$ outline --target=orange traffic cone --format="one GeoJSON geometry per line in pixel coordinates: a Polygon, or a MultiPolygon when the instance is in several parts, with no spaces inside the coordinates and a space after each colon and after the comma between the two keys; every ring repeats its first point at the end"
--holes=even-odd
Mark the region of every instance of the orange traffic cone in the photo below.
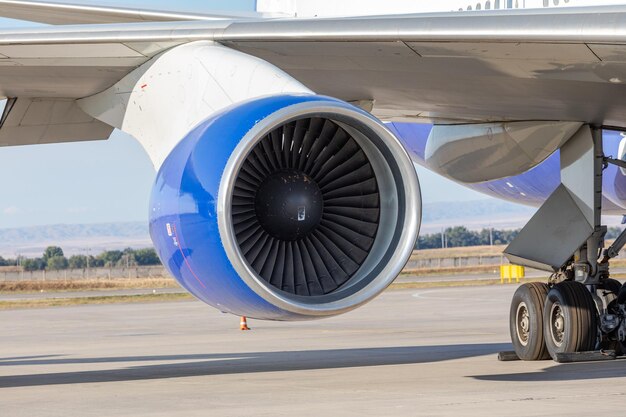
{"type": "Polygon", "coordinates": [[[240,325],[240,330],[244,331],[251,330],[248,326],[247,324],[247,320],[245,316],[241,316],[240,325]]]}

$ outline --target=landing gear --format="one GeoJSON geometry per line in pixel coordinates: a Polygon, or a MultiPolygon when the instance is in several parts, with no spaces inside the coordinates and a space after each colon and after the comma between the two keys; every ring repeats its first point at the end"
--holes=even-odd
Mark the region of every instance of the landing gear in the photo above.
{"type": "Polygon", "coordinates": [[[624,284],[620,289],[618,293],[618,295],[617,302],[620,304],[626,304],[626,284],[624,284]]]}
{"type": "Polygon", "coordinates": [[[612,159],[603,155],[602,128],[585,125],[560,148],[561,183],[517,236],[504,252],[512,263],[552,272],[549,287],[531,284],[520,287],[513,298],[510,323],[512,343],[519,358],[527,360],[543,359],[546,351],[555,361],[591,360],[595,357],[614,357],[626,348],[626,289],[617,281],[610,278],[609,263],[626,245],[626,230],[605,250],[604,239],[607,228],[601,224],[603,171],[610,163],[626,169],[626,161],[612,159]],[[616,351],[608,354],[605,350],[616,351]]]}
{"type": "Polygon", "coordinates": [[[557,353],[570,353],[590,351],[595,349],[598,339],[598,315],[597,308],[591,294],[583,284],[572,281],[566,281],[555,285],[548,293],[543,312],[543,320],[546,348],[551,357],[557,361],[557,353]]]}
{"type": "Polygon", "coordinates": [[[602,349],[615,351],[618,356],[626,354],[626,283],[623,287],[619,281],[612,279],[607,279],[602,290],[598,290],[597,296],[602,302],[600,312],[600,328],[603,334],[602,341],[602,349]]]}
{"type": "MultiPolygon", "coordinates": [[[[620,308],[620,306],[626,306],[626,284],[624,284],[618,293],[617,303],[617,307],[620,308]]],[[[626,353],[626,339],[623,339],[619,341],[619,353],[622,354],[626,353]]],[[[624,323],[622,323],[622,327],[624,327],[624,323]]]]}
{"type": "Polygon", "coordinates": [[[617,297],[620,292],[622,288],[622,285],[620,281],[613,279],[609,278],[604,281],[603,285],[603,289],[604,291],[612,293],[617,299],[617,297]]]}
{"type": "Polygon", "coordinates": [[[548,292],[549,288],[547,284],[536,282],[521,285],[514,294],[511,307],[510,316],[510,327],[511,337],[515,351],[518,357],[523,360],[539,360],[548,359],[549,357],[544,340],[544,333],[542,320],[544,305],[548,292]]]}

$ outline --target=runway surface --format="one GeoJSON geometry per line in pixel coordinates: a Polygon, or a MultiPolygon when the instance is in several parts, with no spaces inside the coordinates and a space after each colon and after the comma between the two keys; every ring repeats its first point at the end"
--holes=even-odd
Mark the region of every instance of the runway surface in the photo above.
{"type": "Polygon", "coordinates": [[[508,318],[509,303],[515,285],[500,286],[388,291],[367,306],[346,315],[322,321],[291,323],[272,323],[250,320],[251,332],[238,331],[238,317],[224,315],[196,301],[144,304],[102,305],[0,312],[0,415],[4,417],[35,416],[353,416],[555,416],[622,415],[626,404],[626,361],[559,365],[553,362],[497,362],[496,352],[509,349],[508,318]]]}

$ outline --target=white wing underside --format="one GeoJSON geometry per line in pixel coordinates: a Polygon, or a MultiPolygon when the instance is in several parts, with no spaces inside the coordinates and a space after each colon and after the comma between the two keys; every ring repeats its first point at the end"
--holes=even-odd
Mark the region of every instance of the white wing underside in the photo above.
{"type": "MultiPolygon", "coordinates": [[[[268,61],[285,71],[314,91],[347,100],[373,103],[373,113],[384,119],[478,122],[512,120],[556,120],[585,122],[626,128],[626,6],[552,10],[439,14],[337,19],[274,19],[182,21],[45,27],[0,32],[0,96],[18,99],[16,103],[58,103],[38,106],[47,109],[46,117],[33,117],[41,123],[51,120],[63,126],[63,111],[75,118],[72,108],[65,103],[101,92],[159,53],[180,44],[201,40],[214,41],[268,61]]],[[[9,112],[0,131],[0,144],[20,144],[62,141],[63,129],[35,138],[20,134],[3,135],[7,127],[20,125],[9,112]]],[[[73,134],[72,140],[105,138],[111,130],[103,129],[96,135],[73,134]]],[[[0,15],[5,14],[8,2],[0,0],[0,15]]],[[[80,123],[101,123],[82,119],[80,123]]]]}

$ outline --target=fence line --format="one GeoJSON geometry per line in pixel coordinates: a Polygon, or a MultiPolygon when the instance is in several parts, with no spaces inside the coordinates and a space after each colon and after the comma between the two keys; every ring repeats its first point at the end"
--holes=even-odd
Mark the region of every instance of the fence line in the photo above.
{"type": "MultiPolygon", "coordinates": [[[[164,266],[127,267],[72,269],[53,271],[49,270],[37,271],[0,271],[0,281],[40,281],[96,279],[122,279],[163,278],[170,277],[164,266]]],[[[463,267],[508,264],[507,259],[500,255],[490,256],[452,257],[440,258],[411,258],[404,269],[408,270],[463,267]]]]}
{"type": "Polygon", "coordinates": [[[0,272],[0,281],[39,281],[99,279],[118,279],[122,278],[129,279],[158,278],[169,277],[169,275],[163,266],[146,266],[144,267],[136,267],[124,268],[120,267],[110,268],[95,268],[75,269],[59,270],[53,271],[49,270],[37,271],[4,271],[0,272]]]}
{"type": "MultiPolygon", "coordinates": [[[[69,280],[92,279],[115,279],[168,278],[169,274],[164,267],[160,266],[151,266],[124,268],[125,267],[103,268],[73,269],[53,271],[0,271],[0,281],[21,281],[69,280]]],[[[508,265],[508,260],[502,255],[489,255],[487,256],[468,256],[425,258],[412,257],[405,266],[405,270],[431,269],[438,268],[452,268],[485,266],[508,265]]],[[[626,251],[617,258],[626,259],[626,251]]]]}
{"type": "Polygon", "coordinates": [[[463,256],[439,258],[411,258],[404,269],[411,270],[421,269],[442,268],[467,267],[508,264],[508,260],[502,255],[495,255],[491,256],[463,256]]]}

